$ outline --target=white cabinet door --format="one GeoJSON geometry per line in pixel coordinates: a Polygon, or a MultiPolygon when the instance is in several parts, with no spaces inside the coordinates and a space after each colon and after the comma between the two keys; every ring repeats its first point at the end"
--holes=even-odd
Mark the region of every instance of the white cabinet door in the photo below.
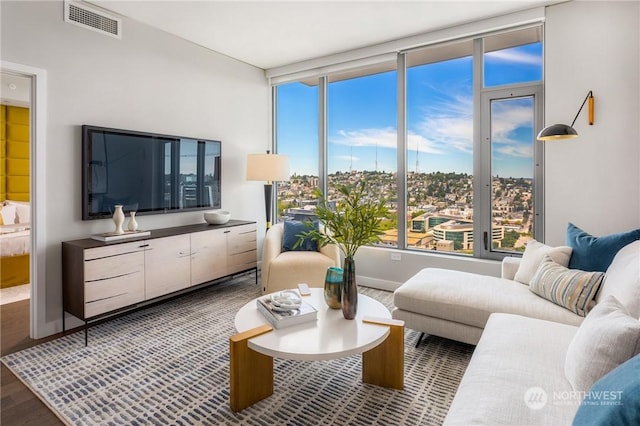
{"type": "Polygon", "coordinates": [[[225,229],[217,229],[214,230],[191,233],[191,285],[195,285],[210,281],[227,275],[227,242],[225,229]]]}
{"type": "Polygon", "coordinates": [[[176,236],[147,240],[148,245],[145,252],[145,272],[146,292],[145,297],[147,300],[189,287],[191,285],[190,270],[190,234],[185,234],[176,236]]]}

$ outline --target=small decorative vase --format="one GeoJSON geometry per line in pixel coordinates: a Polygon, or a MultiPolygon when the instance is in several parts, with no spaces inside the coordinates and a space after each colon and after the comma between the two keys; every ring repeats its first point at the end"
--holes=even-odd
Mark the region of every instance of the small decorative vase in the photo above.
{"type": "Polygon", "coordinates": [[[324,289],[324,298],[327,305],[333,309],[340,309],[342,306],[341,302],[342,298],[342,291],[343,269],[336,267],[329,267],[326,273],[324,289]]]}
{"type": "Polygon", "coordinates": [[[128,230],[133,232],[138,230],[138,224],[135,218],[136,213],[135,211],[131,211],[130,214],[130,219],[128,225],[128,230]]]}
{"type": "Polygon", "coordinates": [[[114,222],[115,226],[114,234],[124,234],[123,225],[125,218],[123,210],[122,211],[123,206],[121,205],[115,205],[114,208],[115,210],[112,218],[114,222]]]}
{"type": "Polygon", "coordinates": [[[343,270],[342,295],[341,301],[342,303],[342,310],[344,318],[350,320],[355,318],[357,312],[358,294],[355,273],[355,263],[353,258],[348,257],[344,259],[343,270]]]}

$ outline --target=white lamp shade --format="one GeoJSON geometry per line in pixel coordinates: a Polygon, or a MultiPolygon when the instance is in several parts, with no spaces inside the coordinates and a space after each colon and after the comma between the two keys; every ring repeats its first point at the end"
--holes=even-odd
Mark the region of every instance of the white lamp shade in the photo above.
{"type": "Polygon", "coordinates": [[[276,154],[249,154],[247,158],[247,169],[246,180],[265,181],[289,181],[290,177],[288,156],[276,154]]]}

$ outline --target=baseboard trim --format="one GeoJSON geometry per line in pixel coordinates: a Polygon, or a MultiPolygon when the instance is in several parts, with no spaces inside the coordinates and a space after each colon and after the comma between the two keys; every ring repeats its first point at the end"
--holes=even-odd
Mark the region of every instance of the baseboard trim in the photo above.
{"type": "Polygon", "coordinates": [[[401,286],[402,283],[375,278],[357,275],[356,282],[360,285],[373,288],[392,292],[401,286]]]}

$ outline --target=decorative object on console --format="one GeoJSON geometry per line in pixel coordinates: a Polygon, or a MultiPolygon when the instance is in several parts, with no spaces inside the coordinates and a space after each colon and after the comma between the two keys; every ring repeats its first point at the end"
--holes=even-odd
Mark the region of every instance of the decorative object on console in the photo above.
{"type": "Polygon", "coordinates": [[[219,225],[227,223],[230,219],[231,215],[229,211],[219,210],[208,211],[204,212],[204,219],[208,224],[213,225],[219,225]]]}
{"type": "Polygon", "coordinates": [[[122,205],[115,205],[114,207],[114,211],[113,216],[112,218],[115,225],[115,229],[113,233],[116,234],[124,234],[123,225],[125,218],[122,205]]]}
{"type": "Polygon", "coordinates": [[[266,222],[266,227],[268,230],[271,226],[271,212],[273,200],[272,192],[273,190],[272,182],[281,181],[289,181],[290,176],[289,169],[289,162],[288,157],[284,155],[272,154],[267,150],[266,154],[249,154],[247,158],[247,166],[246,179],[253,181],[266,181],[264,187],[266,222]]]}
{"type": "Polygon", "coordinates": [[[370,201],[366,195],[366,182],[362,180],[351,187],[345,185],[336,187],[338,199],[335,208],[325,199],[320,191],[316,190],[318,202],[315,212],[324,229],[318,230],[312,228],[300,234],[298,243],[309,237],[317,241],[320,246],[324,246],[330,243],[336,244],[344,255],[342,295],[342,311],[345,319],[354,319],[357,311],[357,304],[358,300],[354,257],[359,247],[380,241],[380,235],[384,232],[380,229],[381,219],[387,215],[388,211],[385,205],[386,200],[370,201]]]}
{"type": "Polygon", "coordinates": [[[333,309],[340,309],[342,306],[341,299],[342,301],[342,293],[343,270],[337,267],[328,267],[326,274],[324,290],[324,300],[329,307],[333,309]]]}
{"type": "Polygon", "coordinates": [[[130,231],[137,231],[138,227],[138,224],[135,218],[136,211],[131,211],[130,214],[130,218],[127,229],[130,231]]]}
{"type": "Polygon", "coordinates": [[[576,115],[570,127],[565,124],[555,124],[548,126],[541,130],[537,137],[538,140],[546,141],[568,139],[577,137],[578,133],[573,127],[587,100],[589,101],[589,125],[593,125],[594,121],[594,101],[593,92],[590,90],[585,98],[576,115]]]}
{"type": "Polygon", "coordinates": [[[91,235],[91,239],[99,241],[108,242],[137,238],[143,237],[151,235],[151,232],[142,230],[130,231],[126,230],[119,234],[112,232],[103,233],[91,235]]]}

